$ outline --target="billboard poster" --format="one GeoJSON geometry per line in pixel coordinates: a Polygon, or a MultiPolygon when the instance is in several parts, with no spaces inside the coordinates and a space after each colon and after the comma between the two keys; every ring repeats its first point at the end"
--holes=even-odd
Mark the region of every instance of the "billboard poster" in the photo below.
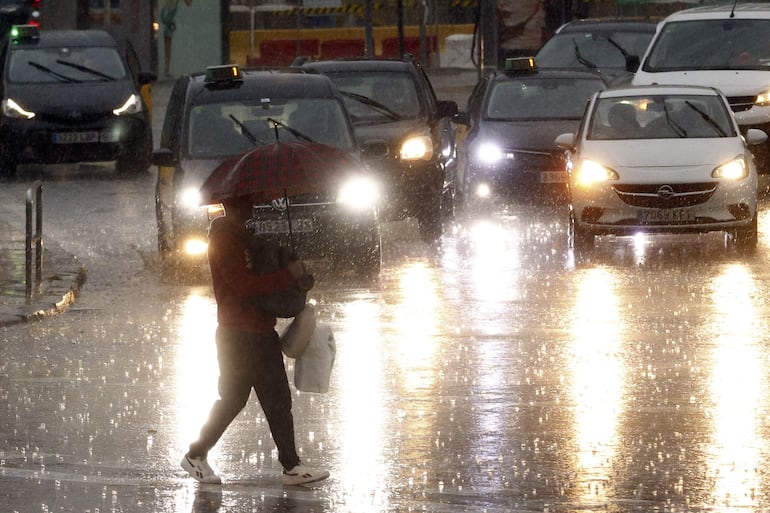
{"type": "Polygon", "coordinates": [[[222,46],[221,34],[222,26],[220,2],[213,2],[209,0],[157,0],[159,31],[157,40],[158,44],[159,76],[168,78],[203,70],[207,66],[221,64],[222,46]]]}
{"type": "Polygon", "coordinates": [[[498,31],[499,45],[501,52],[507,54],[528,53],[539,48],[542,44],[546,15],[546,9],[544,0],[497,0],[498,31]]]}

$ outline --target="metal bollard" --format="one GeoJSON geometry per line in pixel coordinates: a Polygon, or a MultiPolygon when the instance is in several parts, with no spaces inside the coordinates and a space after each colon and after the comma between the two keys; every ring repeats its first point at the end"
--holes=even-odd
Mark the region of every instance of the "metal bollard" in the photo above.
{"type": "Polygon", "coordinates": [[[42,262],[43,256],[42,247],[43,243],[42,236],[42,184],[38,181],[26,191],[26,197],[25,264],[26,296],[27,303],[31,302],[33,294],[32,273],[32,253],[34,245],[35,270],[35,292],[39,294],[42,277],[42,262]],[[35,207],[35,224],[33,233],[33,202],[35,207]],[[35,192],[35,197],[33,201],[33,189],[35,192]]]}

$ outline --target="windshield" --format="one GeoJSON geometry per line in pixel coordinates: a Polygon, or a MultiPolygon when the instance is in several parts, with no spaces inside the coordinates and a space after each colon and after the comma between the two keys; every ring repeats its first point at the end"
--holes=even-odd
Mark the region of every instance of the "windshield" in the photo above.
{"type": "Polygon", "coordinates": [[[766,70],[770,69],[770,20],[729,19],[673,22],[665,24],[643,66],[643,71],[656,72],[701,69],[705,70],[728,69],[749,69],[766,70]]]}
{"type": "Polygon", "coordinates": [[[15,83],[92,82],[99,81],[121,80],[126,78],[126,70],[118,52],[115,48],[107,47],[75,47],[73,48],[33,48],[17,49],[12,51],[9,65],[8,80],[15,83]]]}
{"type": "Polygon", "coordinates": [[[228,156],[250,151],[256,147],[282,140],[308,139],[350,152],[354,151],[355,145],[341,102],[328,98],[294,99],[263,98],[259,99],[195,105],[191,109],[187,129],[187,155],[196,158],[204,158],[228,156]]]}
{"type": "Polygon", "coordinates": [[[735,137],[737,135],[724,102],[718,96],[708,95],[656,95],[643,97],[637,96],[599,99],[594,106],[588,131],[587,138],[594,140],[646,139],[692,138],[735,137]]]}
{"type": "Polygon", "coordinates": [[[618,47],[622,48],[628,55],[642,56],[646,50],[653,36],[653,32],[597,32],[595,33],[575,33],[555,34],[540,50],[536,56],[537,67],[546,68],[584,68],[589,67],[579,61],[580,58],[593,64],[600,69],[607,68],[614,68],[625,69],[626,63],[623,53],[618,47]]]}
{"type": "Polygon", "coordinates": [[[356,71],[348,73],[330,73],[329,76],[343,94],[345,105],[350,113],[354,123],[377,123],[388,122],[398,119],[405,119],[418,117],[422,111],[419,97],[413,77],[408,72],[368,72],[356,71]]]}
{"type": "Polygon", "coordinates": [[[600,79],[552,79],[530,78],[532,79],[511,80],[498,82],[493,85],[485,111],[485,119],[498,120],[563,119],[580,119],[585,109],[586,103],[593,93],[605,87],[600,79]]]}

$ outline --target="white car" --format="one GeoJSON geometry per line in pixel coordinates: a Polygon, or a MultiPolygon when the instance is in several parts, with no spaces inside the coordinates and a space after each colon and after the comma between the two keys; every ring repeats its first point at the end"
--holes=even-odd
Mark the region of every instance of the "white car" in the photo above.
{"type": "Polygon", "coordinates": [[[737,247],[751,249],[757,245],[757,173],[749,146],[763,143],[768,138],[764,131],[752,128],[743,137],[725,97],[717,89],[697,86],[646,86],[609,89],[597,93],[590,99],[578,134],[566,133],[556,138],[556,145],[566,150],[570,192],[570,243],[576,252],[592,248],[595,234],[633,235],[638,232],[688,233],[723,231],[730,233],[737,247]]]}
{"type": "MultiPolygon", "coordinates": [[[[687,9],[672,14],[662,21],[632,81],[632,85],[667,84],[699,85],[719,88],[727,98],[743,133],[753,127],[767,132],[770,128],[770,3],[742,3],[730,2],[687,9]]],[[[763,174],[770,174],[770,142],[752,149],[757,160],[758,171],[763,174]]]]}

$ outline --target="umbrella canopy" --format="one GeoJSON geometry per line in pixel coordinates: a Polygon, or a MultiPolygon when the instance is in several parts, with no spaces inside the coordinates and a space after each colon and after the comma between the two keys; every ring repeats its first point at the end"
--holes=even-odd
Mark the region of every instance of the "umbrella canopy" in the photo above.
{"type": "Polygon", "coordinates": [[[252,197],[256,201],[264,201],[286,195],[291,196],[299,194],[329,191],[352,173],[360,171],[361,165],[354,157],[340,149],[319,143],[301,140],[280,141],[256,148],[248,153],[227,159],[214,170],[200,188],[201,204],[221,203],[232,198],[244,196],[252,197]]]}

